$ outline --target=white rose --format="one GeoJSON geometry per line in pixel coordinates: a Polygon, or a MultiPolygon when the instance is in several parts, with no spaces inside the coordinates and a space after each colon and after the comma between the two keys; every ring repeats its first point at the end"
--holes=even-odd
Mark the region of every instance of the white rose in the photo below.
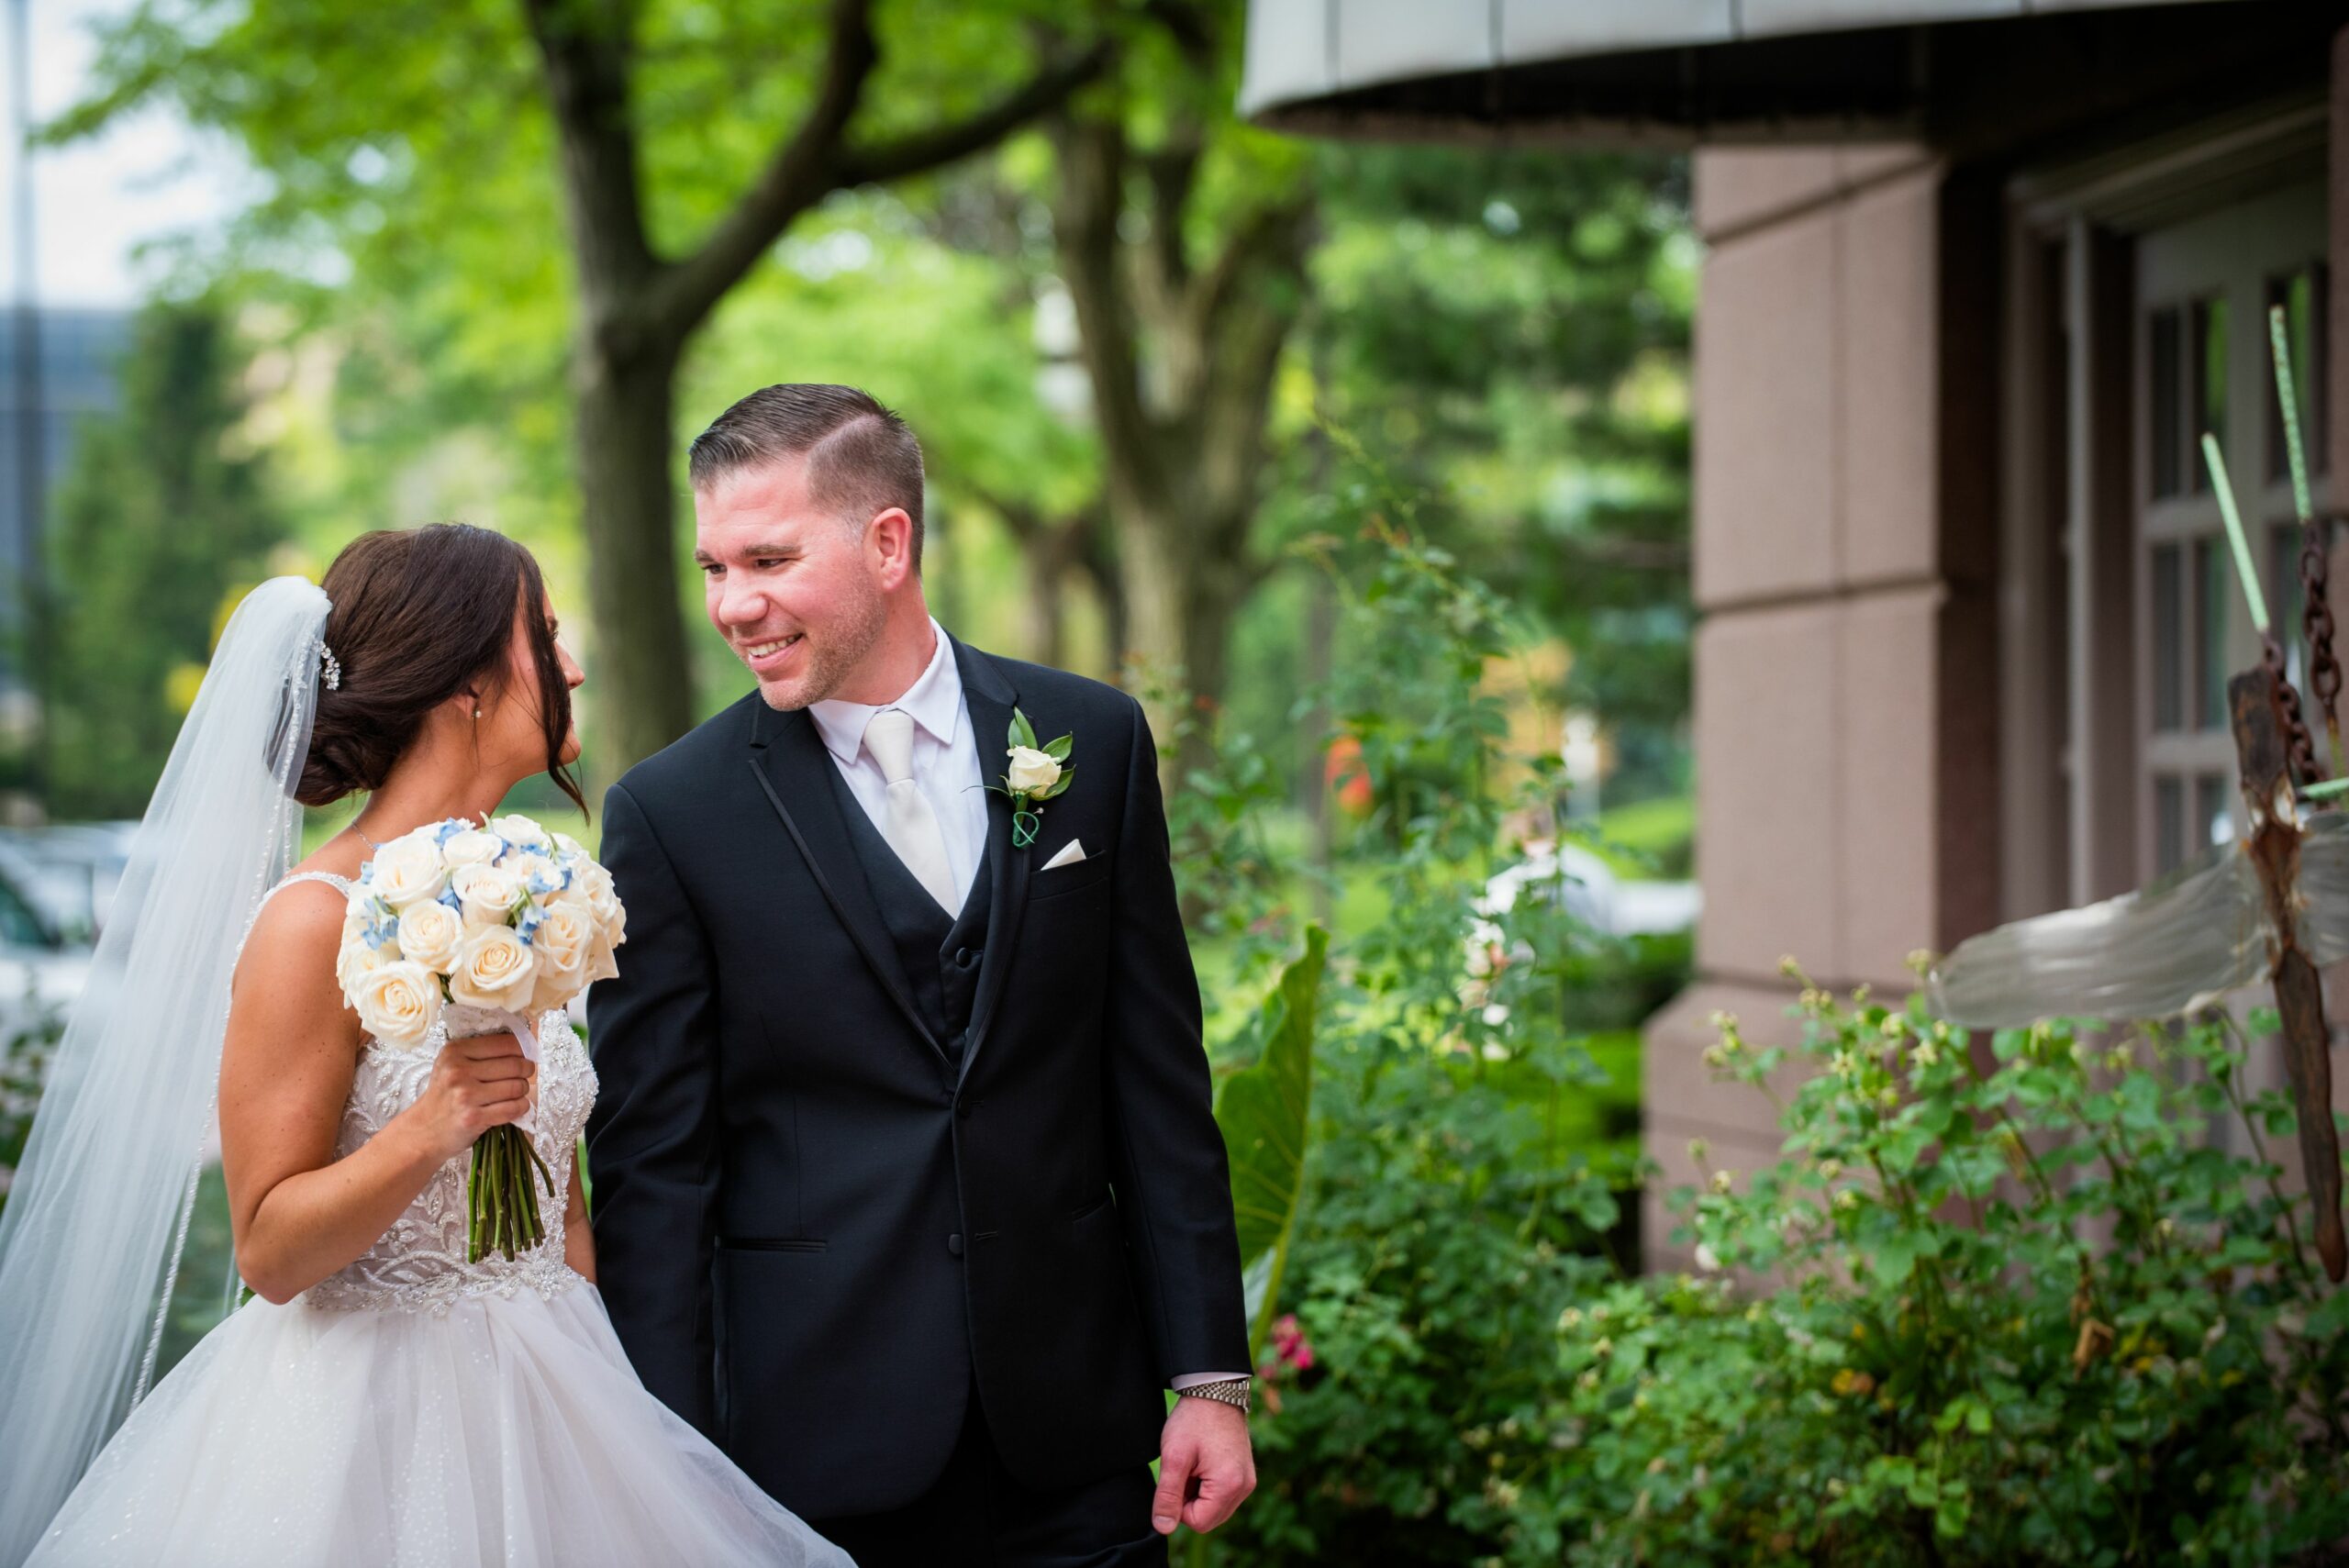
{"type": "Polygon", "coordinates": [[[504,851],[504,841],[496,835],[480,828],[468,828],[451,835],[440,846],[443,863],[452,872],[465,865],[492,863],[504,851]]]}
{"type": "Polygon", "coordinates": [[[369,885],[372,893],[397,910],[412,904],[435,898],[448,886],[448,872],[443,863],[440,846],[428,835],[411,832],[383,846],[375,852],[369,885]]]}
{"type": "Polygon", "coordinates": [[[1010,762],[1006,782],[1012,792],[1034,793],[1049,787],[1060,778],[1062,764],[1041,750],[1021,746],[1012,746],[1008,752],[1010,762]]]}
{"type": "Polygon", "coordinates": [[[534,985],[537,963],[531,951],[511,929],[497,924],[471,929],[461,945],[449,982],[449,995],[454,1002],[477,1007],[519,1011],[528,1006],[534,985]]]}
{"type": "Polygon", "coordinates": [[[625,940],[626,913],[608,869],[596,862],[588,862],[580,868],[573,886],[583,893],[602,933],[613,946],[625,940]]]}
{"type": "Polygon", "coordinates": [[[417,962],[395,962],[382,964],[361,976],[350,998],[364,1028],[382,1043],[410,1050],[421,1046],[442,1012],[443,1003],[439,980],[417,962]]]}
{"type": "Polygon", "coordinates": [[[463,917],[468,927],[505,926],[524,892],[520,881],[504,867],[476,864],[462,867],[451,876],[451,884],[462,902],[463,917]]]}
{"type": "Polygon", "coordinates": [[[362,937],[346,940],[339,951],[335,969],[336,977],[347,998],[353,994],[362,977],[395,961],[397,955],[395,951],[368,943],[362,937]]]}
{"type": "Polygon", "coordinates": [[[585,984],[584,973],[591,951],[601,939],[591,914],[582,906],[551,906],[534,929],[529,946],[539,967],[538,988],[533,999],[533,1011],[541,1011],[564,1006],[585,984]]]}
{"type": "Polygon", "coordinates": [[[399,915],[397,932],[399,948],[406,958],[435,973],[447,973],[453,968],[465,927],[460,913],[442,902],[412,904],[399,915]]]}
{"type": "Polygon", "coordinates": [[[384,932],[395,917],[388,906],[367,895],[351,897],[347,906],[335,967],[336,978],[348,995],[357,977],[400,956],[395,943],[374,940],[379,932],[384,932]]]}
{"type": "Polygon", "coordinates": [[[618,973],[615,951],[616,945],[624,939],[616,938],[607,933],[599,933],[587,958],[582,979],[583,984],[591,984],[596,982],[616,977],[618,973]]]}
{"type": "Polygon", "coordinates": [[[558,831],[550,834],[557,851],[565,860],[585,859],[585,851],[583,845],[570,835],[558,831]]]}
{"type": "Polygon", "coordinates": [[[542,851],[551,848],[551,840],[547,831],[534,820],[525,816],[517,814],[492,818],[488,824],[488,830],[503,840],[512,848],[542,851]]]}
{"type": "Polygon", "coordinates": [[[555,862],[542,854],[532,852],[508,853],[499,864],[499,869],[513,876],[522,887],[542,898],[559,890],[565,880],[563,871],[555,862]]]}

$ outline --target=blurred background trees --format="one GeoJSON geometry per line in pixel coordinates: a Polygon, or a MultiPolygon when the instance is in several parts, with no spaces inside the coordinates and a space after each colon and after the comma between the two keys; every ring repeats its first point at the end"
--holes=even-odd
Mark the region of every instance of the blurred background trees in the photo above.
{"type": "MultiPolygon", "coordinates": [[[[232,139],[264,182],[227,232],[190,238],[175,285],[225,302],[228,353],[295,366],[262,393],[276,527],[322,556],[361,529],[460,516],[515,532],[546,558],[559,595],[590,604],[589,763],[604,779],[743,688],[685,582],[683,446],[733,397],[773,380],[852,380],[904,411],[926,440],[934,484],[930,595],[949,625],[982,644],[1115,677],[1127,663],[1269,736],[1330,652],[1335,617],[1295,547],[1337,524],[1340,449],[1355,447],[1424,499],[1416,527],[1525,599],[1553,642],[1537,676],[1590,720],[1610,804],[1685,790],[1687,336],[1694,258],[1681,165],[1665,158],[1309,145],[1257,132],[1231,117],[1242,12],[1236,0],[1164,0],[1094,8],[805,1],[746,10],[680,4],[243,5],[240,0],[143,0],[107,33],[97,95],[50,132],[68,138],[157,102],[232,139]]],[[[1325,769],[1311,726],[1267,765],[1301,808],[1318,809],[1325,769]]]]}
{"type": "Polygon", "coordinates": [[[239,345],[219,309],[208,301],[150,306],[139,318],[122,371],[120,415],[85,432],[58,493],[47,592],[29,622],[39,652],[32,666],[48,727],[37,777],[52,798],[92,818],[134,817],[143,811],[228,609],[245,588],[261,580],[270,550],[284,539],[285,521],[273,496],[263,458],[241,427],[247,411],[239,345]]]}

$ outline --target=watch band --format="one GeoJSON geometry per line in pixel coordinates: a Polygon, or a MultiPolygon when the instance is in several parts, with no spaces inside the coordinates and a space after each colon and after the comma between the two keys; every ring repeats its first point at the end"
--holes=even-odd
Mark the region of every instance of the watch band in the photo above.
{"type": "Polygon", "coordinates": [[[1244,1414],[1251,1410],[1251,1379],[1241,1378],[1192,1385],[1179,1391],[1181,1396],[1205,1398],[1237,1408],[1244,1414]]]}

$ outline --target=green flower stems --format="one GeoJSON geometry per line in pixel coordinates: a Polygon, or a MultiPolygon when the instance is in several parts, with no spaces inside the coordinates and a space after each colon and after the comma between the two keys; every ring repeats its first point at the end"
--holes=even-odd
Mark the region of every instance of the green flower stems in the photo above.
{"type": "Polygon", "coordinates": [[[2298,517],[2305,522],[2313,518],[2311,493],[2297,409],[2296,387],[2291,367],[2286,311],[2281,305],[2271,306],[2268,314],[2273,363],[2298,517]]]}
{"type": "Polygon", "coordinates": [[[2214,437],[2207,432],[2201,437],[2201,449],[2213,482],[2213,490],[2222,516],[2237,569],[2239,581],[2246,598],[2254,627],[2263,639],[2269,635],[2270,619],[2260,581],[2254,567],[2248,540],[2238,511],[2222,453],[2214,437]]]}
{"type": "Polygon", "coordinates": [[[520,1252],[539,1245],[546,1237],[537,1196],[537,1181],[543,1180],[551,1197],[554,1195],[554,1178],[527,1133],[510,1122],[489,1129],[474,1143],[468,1185],[469,1234],[467,1261],[476,1262],[493,1250],[511,1261],[520,1252]]]}

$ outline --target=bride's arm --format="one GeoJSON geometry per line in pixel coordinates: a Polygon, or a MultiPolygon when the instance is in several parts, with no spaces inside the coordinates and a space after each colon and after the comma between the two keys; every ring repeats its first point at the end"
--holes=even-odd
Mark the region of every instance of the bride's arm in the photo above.
{"type": "Polygon", "coordinates": [[[353,1078],[362,1033],[332,975],[345,905],[325,887],[306,884],[287,889],[269,901],[249,940],[236,977],[222,1062],[219,1109],[222,1151],[239,1273],[263,1296],[281,1304],[353,1261],[387,1229],[441,1165],[490,1126],[513,1119],[527,1107],[530,1067],[508,1035],[460,1040],[443,1050],[423,1095],[349,1157],[337,1161],[333,1148],[353,1078]]]}
{"type": "Polygon", "coordinates": [[[575,1157],[572,1162],[564,1220],[564,1252],[566,1265],[591,1283],[596,1279],[595,1246],[579,1162],[575,1157]]]}

